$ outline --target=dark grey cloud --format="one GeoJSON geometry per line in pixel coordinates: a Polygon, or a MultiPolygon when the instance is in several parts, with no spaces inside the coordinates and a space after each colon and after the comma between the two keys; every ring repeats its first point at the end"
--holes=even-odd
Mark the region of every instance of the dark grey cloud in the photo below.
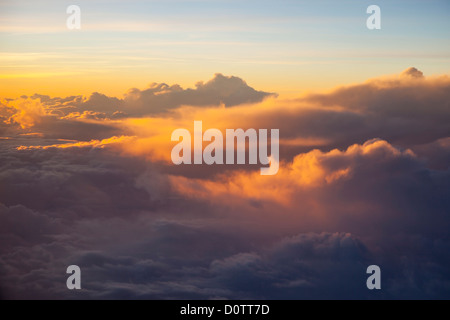
{"type": "Polygon", "coordinates": [[[413,151],[426,161],[428,166],[433,169],[440,170],[445,170],[449,168],[450,164],[450,137],[442,138],[427,144],[419,144],[412,147],[413,151]]]}
{"type": "Polygon", "coordinates": [[[412,67],[409,68],[403,71],[400,75],[404,77],[421,78],[423,78],[424,77],[423,72],[422,72],[416,68],[412,67]]]}
{"type": "Polygon", "coordinates": [[[448,214],[449,172],[426,169],[424,161],[385,144],[367,154],[357,153],[325,154],[319,161],[325,170],[335,170],[350,166],[352,175],[338,182],[308,191],[297,190],[295,206],[284,210],[284,220],[263,201],[254,215],[245,205],[213,205],[174,194],[162,175],[146,162],[121,156],[113,149],[80,148],[29,150],[2,149],[0,183],[9,187],[0,189],[0,218],[1,234],[0,255],[2,291],[6,298],[105,299],[161,299],[184,298],[209,299],[225,298],[250,299],[339,299],[450,298],[450,261],[447,254],[450,244],[446,235],[450,221],[448,214]],[[365,286],[367,265],[379,264],[383,271],[383,291],[371,292],[365,286]],[[71,263],[82,267],[82,291],[72,292],[65,289],[66,269],[71,263]]]}
{"type": "MultiPolygon", "coordinates": [[[[64,142],[58,139],[89,140],[127,134],[124,129],[111,124],[85,120],[107,119],[115,112],[117,117],[155,113],[190,104],[200,106],[224,104],[230,106],[261,100],[268,95],[251,89],[240,79],[218,75],[210,82],[197,84],[196,89],[183,89],[177,86],[153,85],[147,90],[132,90],[124,100],[95,94],[88,99],[77,96],[61,98],[43,96],[23,97],[27,101],[40,101],[46,107],[46,114],[25,111],[23,121],[35,121],[31,130],[9,120],[18,110],[3,104],[0,109],[1,131],[10,138],[0,140],[0,292],[3,298],[104,299],[170,299],[175,298],[234,299],[446,299],[450,298],[450,242],[448,231],[450,227],[449,112],[448,79],[429,80],[417,70],[409,69],[397,79],[379,83],[371,82],[339,89],[329,94],[311,95],[293,103],[300,107],[248,115],[249,127],[280,128],[281,138],[326,138],[328,142],[320,146],[322,152],[310,150],[315,146],[293,147],[284,151],[284,159],[289,161],[300,153],[304,153],[292,163],[299,169],[285,174],[281,172],[276,186],[279,193],[287,187],[293,200],[289,205],[275,203],[270,199],[211,194],[207,200],[176,193],[166,169],[160,164],[127,155],[113,145],[17,150],[17,146],[52,145],[64,142]],[[65,289],[66,267],[74,263],[82,268],[82,291],[75,292],[65,289]],[[365,286],[367,265],[378,264],[382,270],[382,292],[371,292],[365,286]],[[313,187],[303,183],[301,157],[324,172],[313,187]],[[342,151],[326,152],[337,147],[342,151]],[[336,172],[348,172],[340,177],[336,172]]],[[[232,185],[233,171],[223,177],[216,177],[214,172],[206,178],[232,185]]],[[[191,182],[193,192],[203,185],[191,182]]]]}

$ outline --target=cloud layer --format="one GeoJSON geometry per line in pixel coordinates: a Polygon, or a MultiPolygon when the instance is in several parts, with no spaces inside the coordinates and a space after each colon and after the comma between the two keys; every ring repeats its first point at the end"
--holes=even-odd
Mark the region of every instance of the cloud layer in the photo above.
{"type": "Polygon", "coordinates": [[[196,298],[201,299],[446,299],[450,298],[450,268],[448,231],[450,227],[450,79],[446,76],[426,77],[417,69],[411,68],[397,75],[373,79],[320,94],[310,94],[294,100],[277,99],[275,95],[254,90],[239,78],[220,75],[191,89],[155,84],[144,90],[131,89],[122,100],[97,93],[88,98],[76,96],[59,98],[38,95],[12,100],[3,98],[0,111],[0,294],[3,298],[134,299],[196,298]],[[192,130],[193,120],[203,120],[204,128],[280,128],[281,161],[279,174],[269,177],[259,175],[259,166],[175,166],[170,163],[171,131],[180,127],[192,130]],[[380,265],[382,272],[382,290],[374,293],[366,288],[366,267],[373,264],[380,265]],[[82,291],[66,290],[66,267],[74,263],[82,269],[82,291]]]}

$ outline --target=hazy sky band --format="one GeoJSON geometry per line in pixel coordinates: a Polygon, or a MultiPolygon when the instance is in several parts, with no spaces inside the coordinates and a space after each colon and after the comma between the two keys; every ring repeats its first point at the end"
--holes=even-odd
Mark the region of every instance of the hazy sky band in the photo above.
{"type": "Polygon", "coordinates": [[[366,28],[366,8],[374,1],[86,1],[76,1],[81,9],[82,30],[68,30],[65,23],[68,16],[65,11],[70,1],[2,1],[0,5],[0,84],[2,96],[16,96],[38,92],[53,95],[90,94],[94,83],[99,92],[120,96],[130,87],[141,87],[151,81],[181,84],[190,88],[199,79],[208,79],[217,72],[239,75],[258,88],[292,96],[304,91],[333,87],[340,84],[360,81],[376,75],[395,73],[414,64],[427,74],[438,74],[448,72],[450,68],[449,14],[450,6],[447,1],[376,1],[382,11],[382,30],[371,31],[366,28]]]}

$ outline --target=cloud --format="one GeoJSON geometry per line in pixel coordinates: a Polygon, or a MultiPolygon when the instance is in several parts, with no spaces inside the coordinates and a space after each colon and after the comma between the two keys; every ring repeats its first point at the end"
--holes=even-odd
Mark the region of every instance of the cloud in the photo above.
{"type": "Polygon", "coordinates": [[[6,297],[40,298],[127,298],[131,299],[172,298],[306,299],[311,298],[418,298],[447,297],[450,293],[447,252],[450,246],[445,237],[450,223],[448,209],[449,171],[431,171],[412,151],[399,149],[382,140],[372,140],[362,145],[353,145],[345,150],[313,151],[298,156],[270,181],[244,171],[210,181],[198,180],[173,181],[145,162],[123,156],[110,144],[89,144],[69,147],[2,151],[3,163],[0,180],[8,189],[0,189],[2,238],[0,259],[3,273],[9,277],[1,280],[6,297]],[[365,288],[365,268],[371,264],[380,264],[383,271],[383,292],[373,294],[365,288]],[[83,270],[83,291],[79,293],[64,290],[65,267],[77,263],[83,270]],[[179,183],[192,193],[180,192],[179,183]]]}
{"type": "MultiPolygon", "coordinates": [[[[261,228],[268,225],[293,230],[315,230],[336,228],[356,234],[363,229],[367,237],[381,229],[407,233],[417,229],[434,231],[431,233],[444,235],[450,226],[447,211],[450,204],[446,196],[449,189],[448,179],[449,170],[437,171],[426,168],[425,163],[410,150],[399,149],[382,140],[375,139],[360,145],[353,145],[342,151],[336,149],[326,152],[315,150],[296,156],[291,163],[283,163],[278,174],[269,178],[260,175],[256,172],[240,171],[216,176],[210,179],[195,179],[177,176],[172,176],[171,181],[175,190],[185,196],[213,203],[236,213],[235,218],[242,221],[253,220],[264,217],[261,228]],[[240,217],[240,210],[246,211],[246,217],[240,217]],[[283,212],[281,216],[272,213],[272,210],[283,212]]],[[[258,222],[252,227],[257,228],[258,222]]]]}
{"type": "MultiPolygon", "coordinates": [[[[450,80],[447,76],[423,78],[419,79],[400,76],[392,76],[368,80],[367,82],[338,88],[328,93],[310,94],[295,100],[268,99],[261,103],[240,106],[236,108],[181,107],[173,111],[170,117],[141,118],[137,121],[127,121],[123,122],[125,128],[139,137],[137,144],[126,151],[135,155],[149,157],[155,160],[162,160],[170,163],[170,153],[173,143],[166,138],[176,128],[186,128],[192,131],[194,120],[202,120],[204,131],[208,128],[217,128],[223,132],[228,128],[268,128],[280,129],[280,155],[283,160],[292,160],[297,154],[316,149],[327,151],[337,148],[343,149],[353,144],[361,144],[373,138],[380,138],[400,147],[414,149],[415,146],[432,143],[440,139],[444,139],[450,135],[450,110],[448,105],[450,88],[450,80]]],[[[215,170],[202,167],[201,175],[211,172],[216,173],[221,170],[229,170],[228,166],[215,170]]],[[[183,168],[184,175],[190,175],[195,168],[183,168]]]]}
{"type": "Polygon", "coordinates": [[[9,119],[5,119],[4,122],[8,123],[18,124],[23,129],[27,129],[39,123],[42,117],[45,113],[44,109],[41,104],[37,101],[24,98],[20,98],[20,99],[7,102],[7,105],[2,114],[9,111],[11,115],[9,119]]]}
{"type": "Polygon", "coordinates": [[[24,96],[17,100],[5,101],[2,105],[2,113],[6,112],[6,107],[17,110],[10,121],[20,124],[24,129],[34,125],[38,117],[45,114],[60,117],[78,118],[83,119],[89,118],[98,119],[115,119],[119,118],[161,114],[184,105],[202,107],[213,106],[218,107],[222,105],[226,107],[231,107],[249,103],[257,103],[276,94],[255,90],[239,77],[227,76],[217,73],[214,78],[206,82],[198,82],[194,89],[189,88],[183,89],[179,84],[169,85],[162,83],[153,83],[146,89],[142,90],[135,88],[130,89],[125,95],[123,99],[112,97],[96,92],[92,93],[88,98],[80,96],[72,96],[63,98],[37,94],[30,97],[24,96]]]}
{"type": "Polygon", "coordinates": [[[47,216],[31,210],[22,205],[18,205],[7,207],[0,203],[0,222],[1,220],[0,235],[2,244],[0,248],[0,251],[4,252],[7,251],[8,246],[15,245],[20,245],[24,246],[32,244],[36,242],[44,241],[49,235],[55,231],[53,225],[57,225],[57,221],[47,216]]]}
{"type": "Polygon", "coordinates": [[[448,170],[450,163],[450,137],[446,137],[432,142],[427,144],[420,144],[413,147],[414,152],[419,155],[420,158],[424,159],[427,163],[427,167],[437,170],[448,170]]]}
{"type": "Polygon", "coordinates": [[[374,79],[322,93],[305,95],[295,100],[281,100],[250,88],[239,78],[216,75],[214,79],[190,89],[156,84],[145,90],[132,90],[123,100],[95,93],[89,98],[74,96],[63,98],[36,95],[13,100],[3,99],[0,108],[0,290],[4,298],[109,299],[311,299],[445,299],[450,297],[450,268],[448,232],[450,225],[450,202],[448,77],[425,77],[417,70],[410,69],[402,74],[374,79]],[[281,163],[278,175],[261,177],[258,166],[173,166],[168,158],[173,144],[169,136],[176,127],[193,130],[193,120],[203,120],[204,128],[257,128],[280,128],[281,163]],[[382,292],[372,292],[365,287],[367,265],[378,264],[382,271],[382,292]],[[70,291],[65,288],[66,268],[74,263],[82,268],[82,291],[70,291]]]}
{"type": "Polygon", "coordinates": [[[42,137],[53,139],[85,140],[109,138],[114,135],[119,135],[119,131],[113,123],[108,123],[99,121],[89,121],[93,118],[97,120],[99,113],[92,113],[92,118],[84,114],[79,117],[66,117],[62,111],[66,107],[59,105],[59,98],[56,106],[49,106],[46,101],[42,102],[38,99],[27,97],[21,97],[21,98],[9,101],[5,104],[0,105],[0,119],[3,120],[0,124],[0,129],[3,134],[12,137],[16,137],[20,135],[38,134],[42,137]]]}
{"type": "Polygon", "coordinates": [[[247,83],[238,77],[227,77],[221,74],[216,74],[213,79],[205,83],[198,82],[195,89],[184,89],[177,85],[168,86],[170,85],[153,83],[148,89],[140,90],[135,88],[129,90],[124,99],[125,103],[133,115],[141,115],[158,114],[183,105],[188,105],[200,107],[209,106],[219,106],[222,104],[226,107],[231,107],[247,103],[257,103],[270,96],[274,96],[274,94],[255,90],[247,85],[247,83]]]}
{"type": "MultiPolygon", "coordinates": [[[[46,137],[81,140],[104,139],[112,136],[128,135],[141,128],[145,122],[119,121],[124,118],[137,117],[143,119],[149,114],[148,125],[163,128],[191,127],[194,120],[203,120],[205,127],[224,129],[233,127],[250,128],[282,128],[281,155],[286,159],[314,148],[325,149],[342,148],[377,137],[409,149],[418,144],[426,144],[446,137],[450,134],[448,108],[450,81],[447,76],[433,77],[408,77],[412,69],[408,69],[402,75],[372,79],[362,83],[339,88],[327,93],[305,95],[298,100],[265,99],[271,94],[258,92],[248,86],[239,78],[219,75],[205,83],[199,83],[196,89],[183,89],[176,85],[156,84],[145,90],[132,89],[123,100],[95,93],[88,99],[77,96],[62,99],[36,95],[21,101],[21,104],[35,106],[29,111],[18,112],[17,101],[4,102],[1,109],[4,118],[3,127],[4,132],[42,132],[46,137]],[[10,127],[15,123],[21,123],[30,130],[10,127]],[[228,106],[239,104],[236,108],[216,108],[222,103],[228,106]],[[170,110],[170,115],[162,113],[170,110]]],[[[141,136],[146,139],[151,137],[141,136]]]]}
{"type": "Polygon", "coordinates": [[[108,138],[114,135],[121,135],[116,126],[115,121],[126,118],[158,115],[166,118],[169,111],[187,105],[203,108],[210,107],[217,108],[221,106],[231,107],[249,103],[257,103],[276,94],[256,90],[248,86],[246,82],[237,77],[216,74],[213,79],[205,83],[198,82],[195,89],[184,89],[177,85],[158,84],[153,82],[148,89],[141,90],[134,88],[128,91],[123,99],[113,98],[97,92],[92,93],[88,98],[76,95],[63,98],[37,94],[29,97],[23,96],[17,99],[3,99],[0,103],[0,130],[1,134],[14,135],[33,132],[41,133],[47,138],[80,140],[103,139],[108,138]]]}
{"type": "Polygon", "coordinates": [[[409,68],[403,71],[400,75],[400,76],[405,77],[419,78],[423,78],[423,72],[422,72],[416,68],[412,67],[409,68]]]}
{"type": "Polygon", "coordinates": [[[282,239],[272,244],[269,248],[258,253],[242,253],[220,260],[212,261],[211,270],[223,286],[228,287],[242,299],[251,298],[268,299],[304,299],[325,298],[335,296],[339,292],[341,299],[366,296],[367,292],[362,289],[352,285],[351,277],[355,277],[362,281],[364,280],[363,269],[367,259],[368,253],[362,243],[350,234],[328,233],[305,233],[282,239]],[[345,286],[346,281],[350,286],[345,286]],[[339,273],[339,279],[335,276],[339,273]]]}

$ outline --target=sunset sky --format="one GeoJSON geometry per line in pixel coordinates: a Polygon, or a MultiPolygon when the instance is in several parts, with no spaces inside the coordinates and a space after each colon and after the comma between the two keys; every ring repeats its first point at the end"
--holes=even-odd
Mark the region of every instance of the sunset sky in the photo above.
{"type": "Polygon", "coordinates": [[[366,10],[372,1],[239,1],[235,0],[185,1],[76,1],[81,9],[81,30],[66,29],[66,6],[76,3],[68,1],[0,1],[0,41],[1,45],[0,66],[0,95],[11,97],[36,93],[54,95],[90,94],[93,90],[120,98],[131,86],[141,88],[154,81],[191,87],[201,79],[208,79],[217,72],[240,76],[258,88],[291,96],[310,90],[327,89],[341,84],[358,82],[377,75],[390,74],[418,64],[426,74],[437,74],[450,71],[449,11],[450,5],[447,0],[415,1],[377,1],[382,10],[382,29],[374,32],[365,27],[367,17],[366,10]]]}
{"type": "Polygon", "coordinates": [[[450,299],[450,3],[446,1],[181,1],[0,1],[0,299],[450,299]],[[173,130],[184,128],[194,135],[194,121],[202,121],[204,131],[213,127],[225,135],[227,129],[279,129],[279,170],[276,175],[262,176],[259,165],[175,165],[171,159],[173,130]],[[77,264],[82,270],[82,291],[66,289],[66,267],[77,264]],[[382,290],[371,290],[366,287],[366,268],[371,265],[381,266],[382,290]],[[368,30],[366,8],[373,3],[381,7],[381,30],[368,30]],[[68,30],[66,7],[75,4],[81,8],[81,30],[68,30]]]}

